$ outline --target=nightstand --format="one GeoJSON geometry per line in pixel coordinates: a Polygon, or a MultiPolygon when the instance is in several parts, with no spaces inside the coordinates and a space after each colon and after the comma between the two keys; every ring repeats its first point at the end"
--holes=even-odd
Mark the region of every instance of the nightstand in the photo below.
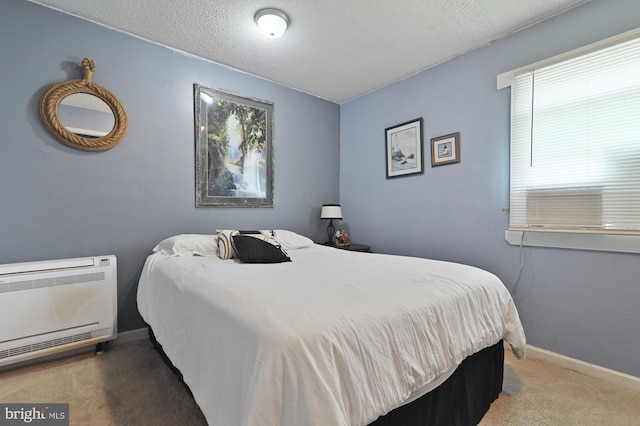
{"type": "Polygon", "coordinates": [[[362,252],[370,252],[370,245],[356,244],[351,243],[350,245],[341,247],[335,246],[335,248],[344,250],[362,252]]]}

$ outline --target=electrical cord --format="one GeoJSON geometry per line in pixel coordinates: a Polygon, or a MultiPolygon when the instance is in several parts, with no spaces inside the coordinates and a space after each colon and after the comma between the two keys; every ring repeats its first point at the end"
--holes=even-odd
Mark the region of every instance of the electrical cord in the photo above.
{"type": "Polygon", "coordinates": [[[517,291],[524,263],[523,252],[523,244],[525,233],[525,231],[523,231],[521,237],[519,252],[520,256],[520,263],[517,278],[513,287],[512,292],[512,297],[515,298],[517,291]]]}

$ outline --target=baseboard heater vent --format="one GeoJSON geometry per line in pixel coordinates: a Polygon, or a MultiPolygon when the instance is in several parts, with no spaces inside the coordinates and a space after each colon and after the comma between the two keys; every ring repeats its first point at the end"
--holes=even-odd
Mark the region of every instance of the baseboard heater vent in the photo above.
{"type": "Polygon", "coordinates": [[[117,269],[115,255],[96,257],[20,263],[0,265],[0,310],[3,314],[3,319],[0,323],[0,366],[111,340],[117,337],[117,269]]]}
{"type": "Polygon", "coordinates": [[[99,333],[84,333],[75,335],[51,340],[39,342],[40,343],[31,344],[0,351],[0,359],[9,358],[34,352],[37,352],[84,341],[98,337],[101,337],[99,333]]]}

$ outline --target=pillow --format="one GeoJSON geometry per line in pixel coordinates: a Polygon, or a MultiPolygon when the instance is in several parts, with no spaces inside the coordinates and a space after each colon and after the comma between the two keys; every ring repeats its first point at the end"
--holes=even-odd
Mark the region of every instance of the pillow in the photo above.
{"type": "Polygon", "coordinates": [[[279,229],[274,231],[274,236],[281,244],[286,250],[298,249],[311,246],[315,243],[312,240],[304,236],[288,230],[279,229]]]}
{"type": "Polygon", "coordinates": [[[181,234],[165,239],[153,248],[153,252],[158,252],[168,256],[191,256],[195,255],[206,256],[216,255],[218,252],[217,235],[181,234]]]}
{"type": "Polygon", "coordinates": [[[281,247],[277,240],[272,237],[259,234],[235,234],[233,239],[238,256],[243,263],[279,263],[292,261],[281,247]]]}
{"type": "Polygon", "coordinates": [[[266,236],[273,236],[273,231],[264,230],[260,231],[250,231],[228,230],[217,230],[217,235],[218,239],[217,243],[218,247],[218,254],[221,259],[226,260],[239,257],[235,249],[233,238],[234,235],[243,234],[251,234],[255,235],[260,234],[266,236]]]}

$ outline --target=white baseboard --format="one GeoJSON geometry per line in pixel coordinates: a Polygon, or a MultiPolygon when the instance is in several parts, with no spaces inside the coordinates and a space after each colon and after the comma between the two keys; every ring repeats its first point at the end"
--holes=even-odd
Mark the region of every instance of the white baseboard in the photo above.
{"type": "Polygon", "coordinates": [[[527,352],[527,357],[534,359],[538,359],[565,368],[569,369],[600,380],[636,391],[640,391],[640,377],[636,377],[625,373],[603,367],[576,359],[527,344],[526,346],[527,352]]]}

